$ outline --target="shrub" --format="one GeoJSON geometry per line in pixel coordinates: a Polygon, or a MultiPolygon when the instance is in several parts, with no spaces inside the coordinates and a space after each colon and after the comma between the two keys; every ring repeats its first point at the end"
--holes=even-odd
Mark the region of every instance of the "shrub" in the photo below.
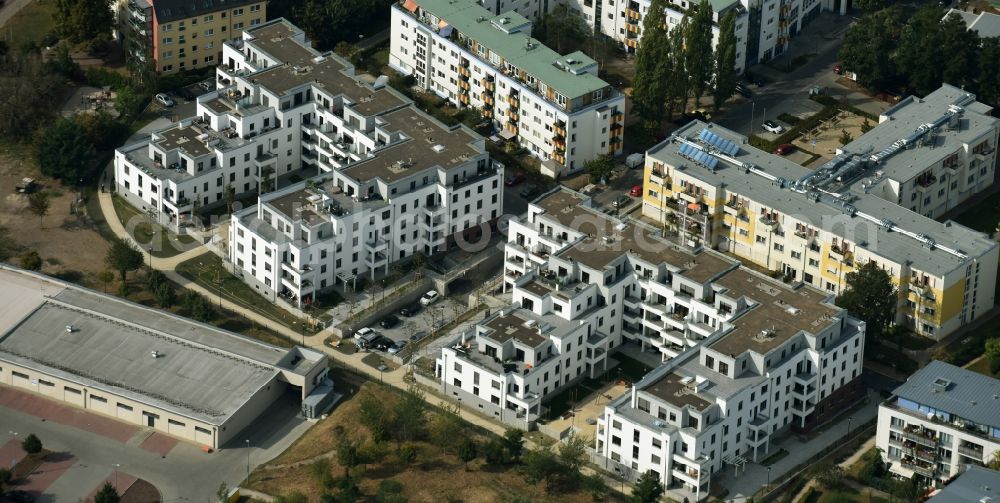
{"type": "Polygon", "coordinates": [[[43,447],[42,443],[36,435],[32,433],[26,436],[22,442],[22,448],[26,453],[31,454],[36,454],[42,451],[43,447]]]}

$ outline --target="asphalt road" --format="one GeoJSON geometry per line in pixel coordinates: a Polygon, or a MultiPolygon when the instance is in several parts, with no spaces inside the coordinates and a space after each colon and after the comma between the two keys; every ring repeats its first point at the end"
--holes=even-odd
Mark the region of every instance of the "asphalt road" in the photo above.
{"type": "MultiPolygon", "coordinates": [[[[33,0],[6,0],[1,7],[0,5],[0,27],[3,27],[19,10],[32,1],[33,0]]],[[[1,36],[0,39],[7,38],[1,36]]],[[[6,33],[2,34],[6,36],[6,33]]]]}

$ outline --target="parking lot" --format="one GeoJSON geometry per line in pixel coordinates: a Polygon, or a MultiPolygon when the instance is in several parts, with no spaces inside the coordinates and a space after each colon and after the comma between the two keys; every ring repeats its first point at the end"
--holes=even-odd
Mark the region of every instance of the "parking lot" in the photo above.
{"type": "MultiPolygon", "coordinates": [[[[379,321],[369,326],[379,334],[390,339],[395,343],[405,341],[409,344],[415,342],[414,335],[419,339],[427,336],[436,328],[444,325],[467,310],[467,306],[462,302],[461,298],[444,297],[429,306],[420,306],[419,312],[412,316],[402,316],[397,309],[392,315],[399,321],[394,325],[388,328],[381,326],[381,321],[389,316],[384,317],[379,321]]],[[[414,305],[420,305],[416,300],[407,307],[411,310],[414,305]]],[[[371,351],[379,351],[371,347],[371,351]]]]}

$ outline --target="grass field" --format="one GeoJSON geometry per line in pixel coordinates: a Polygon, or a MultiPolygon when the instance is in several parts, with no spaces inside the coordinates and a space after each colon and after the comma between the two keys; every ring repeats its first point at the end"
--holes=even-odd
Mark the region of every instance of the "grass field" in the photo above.
{"type": "Polygon", "coordinates": [[[34,0],[26,5],[3,26],[1,39],[5,40],[12,49],[18,48],[28,42],[40,43],[47,33],[54,30],[56,5],[56,0],[34,0]]]}
{"type": "Polygon", "coordinates": [[[958,223],[979,231],[992,234],[1000,223],[1000,193],[995,193],[969,208],[955,219],[958,223]]]}
{"type": "Polygon", "coordinates": [[[154,256],[160,258],[172,257],[187,250],[189,246],[195,244],[196,240],[190,236],[181,234],[174,234],[158,224],[151,222],[149,218],[122,198],[114,195],[112,198],[117,216],[126,230],[130,232],[142,249],[148,251],[154,256]]]}

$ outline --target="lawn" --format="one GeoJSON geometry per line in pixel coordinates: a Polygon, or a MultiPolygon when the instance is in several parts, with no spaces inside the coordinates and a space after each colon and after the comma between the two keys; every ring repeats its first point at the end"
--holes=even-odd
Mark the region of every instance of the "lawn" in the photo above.
{"type": "Polygon", "coordinates": [[[612,357],[619,362],[618,366],[608,372],[593,379],[586,378],[561,391],[550,399],[545,404],[548,409],[546,416],[551,419],[556,418],[569,411],[572,405],[584,399],[606,385],[609,379],[622,379],[632,382],[637,382],[653,369],[639,361],[618,352],[612,357]]]}
{"type": "Polygon", "coordinates": [[[20,47],[24,44],[30,42],[40,44],[44,37],[54,29],[55,22],[56,0],[35,0],[28,3],[9,20],[7,24],[2,27],[4,38],[12,50],[20,47]]]}
{"type": "Polygon", "coordinates": [[[996,375],[991,372],[990,358],[985,356],[974,361],[965,367],[966,368],[975,372],[991,377],[1000,378],[1000,375],[996,375]]]}
{"type": "Polygon", "coordinates": [[[187,279],[191,280],[212,292],[218,294],[231,301],[296,331],[301,331],[303,321],[292,314],[267,300],[226,270],[220,258],[212,252],[207,252],[203,254],[183,262],[177,266],[176,271],[187,279]]]}
{"type": "Polygon", "coordinates": [[[951,342],[943,348],[936,351],[933,358],[942,360],[955,365],[963,366],[983,354],[985,350],[985,340],[1000,337],[1000,324],[994,323],[988,323],[979,329],[971,332],[964,336],[951,342]]]}
{"type": "Polygon", "coordinates": [[[136,208],[117,195],[113,195],[112,198],[116,214],[124,227],[133,237],[143,250],[149,251],[153,256],[160,258],[167,258],[180,254],[198,243],[193,237],[182,234],[175,234],[158,224],[150,221],[149,217],[143,214],[136,208]]]}
{"type": "Polygon", "coordinates": [[[979,231],[992,234],[1000,223],[1000,192],[993,194],[972,206],[955,218],[958,223],[979,231]]]}

